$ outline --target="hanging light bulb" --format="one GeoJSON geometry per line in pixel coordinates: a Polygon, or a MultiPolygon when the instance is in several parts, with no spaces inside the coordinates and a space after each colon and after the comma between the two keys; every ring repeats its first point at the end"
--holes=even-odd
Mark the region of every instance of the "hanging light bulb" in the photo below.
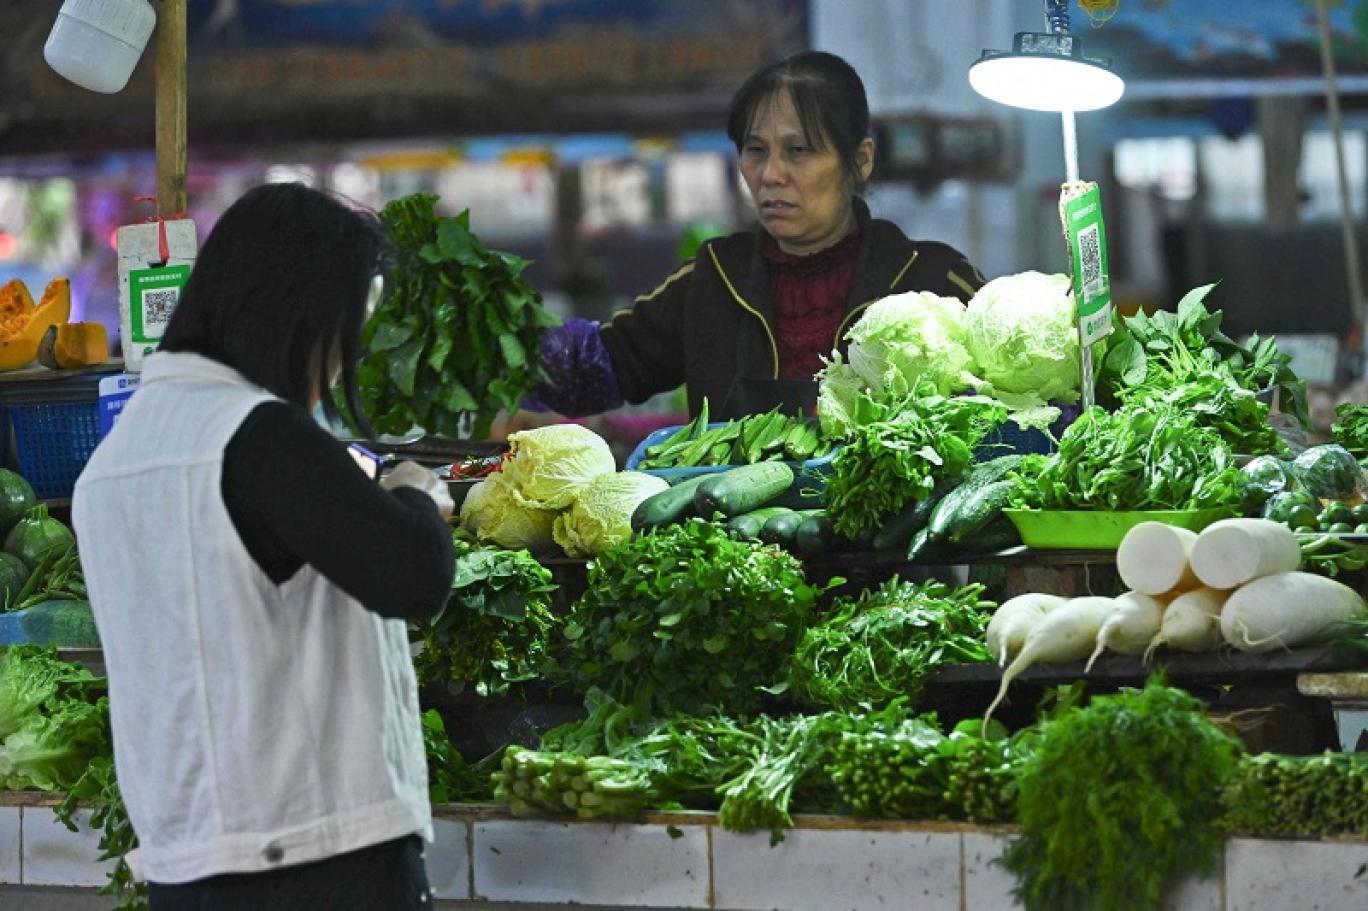
{"type": "Polygon", "coordinates": [[[81,87],[101,93],[117,93],[125,87],[155,27],[156,13],[147,0],[65,0],[44,46],[44,58],[56,72],[81,87]]]}
{"type": "Polygon", "coordinates": [[[1009,106],[1049,112],[1088,111],[1110,106],[1120,99],[1124,91],[1124,81],[1111,69],[1109,60],[1084,56],[1081,39],[1070,35],[1066,0],[1046,0],[1046,11],[1051,33],[1022,32],[1016,34],[1012,51],[985,50],[969,71],[969,82],[977,92],[990,100],[1009,106]]]}

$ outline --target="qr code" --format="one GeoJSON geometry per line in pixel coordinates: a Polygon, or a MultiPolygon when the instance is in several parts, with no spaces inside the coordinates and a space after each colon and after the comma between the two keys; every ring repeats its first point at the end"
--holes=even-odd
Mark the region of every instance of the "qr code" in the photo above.
{"type": "Polygon", "coordinates": [[[1082,284],[1085,289],[1091,289],[1097,287],[1101,281],[1101,256],[1098,225],[1092,224],[1081,230],[1078,235],[1082,284]]]}
{"type": "Polygon", "coordinates": [[[142,293],[143,324],[146,330],[159,330],[165,328],[178,301],[180,290],[176,288],[146,289],[142,293]]]}

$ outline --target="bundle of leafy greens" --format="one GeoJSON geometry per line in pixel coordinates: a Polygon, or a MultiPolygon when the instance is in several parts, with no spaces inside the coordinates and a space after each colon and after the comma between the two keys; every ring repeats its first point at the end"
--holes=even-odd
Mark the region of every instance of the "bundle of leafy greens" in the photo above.
{"type": "Polygon", "coordinates": [[[542,375],[539,363],[540,330],[557,324],[559,320],[542,306],[539,293],[520,275],[528,263],[519,257],[486,249],[470,229],[468,211],[454,218],[438,216],[435,195],[418,193],[390,202],[380,214],[395,248],[394,286],[364,328],[361,341],[367,353],[356,372],[362,404],[376,432],[402,435],[416,425],[435,435],[459,437],[468,418],[473,438],[484,438],[496,413],[515,410],[542,375]]]}
{"type": "Polygon", "coordinates": [[[856,540],[878,529],[889,518],[900,512],[909,501],[929,498],[939,483],[958,480],[974,459],[974,451],[987,433],[1002,423],[1007,413],[1004,405],[983,396],[943,396],[928,382],[918,381],[905,397],[882,404],[862,394],[857,401],[853,415],[855,422],[846,444],[834,458],[827,488],[827,513],[838,533],[856,540]]]}
{"type": "Polygon", "coordinates": [[[117,781],[112,755],[101,755],[91,760],[80,777],[68,788],[64,801],[53,810],[56,817],[69,831],[78,832],[77,811],[89,811],[88,828],[100,832],[98,861],[112,861],[107,882],[98,890],[98,894],[116,898],[115,911],[146,911],[148,904],[146,883],[135,879],[126,859],[127,855],[138,847],[138,840],[128,816],[117,781]]]}
{"type": "Polygon", "coordinates": [[[1142,312],[1123,320],[1121,336],[1107,352],[1099,378],[1099,387],[1121,402],[1151,397],[1192,381],[1214,376],[1248,392],[1277,389],[1281,409],[1293,415],[1305,429],[1310,427],[1305,385],[1290,368],[1290,356],[1279,352],[1275,339],[1254,335],[1243,345],[1220,330],[1223,312],[1207,310],[1204,301],[1216,284],[1195,288],[1182,298],[1176,312],[1160,310],[1149,316],[1142,312]]]}
{"type": "Polygon", "coordinates": [[[566,645],[563,672],[583,693],[596,686],[620,701],[635,701],[658,712],[702,710],[705,706],[742,714],[758,707],[761,687],[776,685],[821,590],[805,582],[800,562],[782,550],[733,539],[723,528],[697,519],[643,534],[599,555],[589,567],[587,591],[574,605],[563,629],[566,645]]]}
{"type": "Polygon", "coordinates": [[[1224,830],[1249,836],[1271,838],[1283,837],[1320,838],[1368,832],[1368,801],[1363,800],[1368,791],[1368,754],[1328,752],[1321,755],[1303,756],[1265,754],[1242,756],[1232,778],[1223,791],[1224,815],[1219,822],[1224,830]]]}
{"type": "Polygon", "coordinates": [[[0,647],[0,787],[13,790],[64,791],[80,778],[90,758],[110,752],[107,697],[97,695],[105,683],[82,666],[59,661],[53,651],[26,647],[0,647]]]}
{"type": "Polygon", "coordinates": [[[471,686],[481,697],[501,694],[541,675],[556,620],[550,608],[555,587],[551,573],[524,550],[513,551],[474,545],[457,535],[455,539],[457,557],[451,597],[440,616],[417,625],[424,647],[414,660],[419,682],[457,692],[471,686]]]}
{"type": "Polygon", "coordinates": [[[1221,791],[1236,767],[1238,743],[1205,718],[1201,701],[1154,678],[1142,689],[1095,697],[1088,707],[1067,710],[1041,724],[1038,740],[1023,761],[1019,778],[1018,820],[1023,834],[1007,848],[1002,861],[1018,878],[1017,896],[1028,911],[1150,911],[1161,907],[1166,887],[1186,873],[1209,873],[1222,839],[1214,823],[1221,812],[1221,791]]]}
{"type": "Polygon", "coordinates": [[[421,721],[428,771],[430,801],[435,804],[463,801],[473,801],[492,798],[488,768],[484,768],[484,762],[469,765],[451,742],[441,715],[434,708],[422,713],[421,721]]]}
{"type": "Polygon", "coordinates": [[[809,704],[852,710],[862,705],[881,707],[900,697],[916,707],[925,683],[943,664],[983,662],[991,659],[983,640],[994,604],[982,600],[983,586],[975,584],[957,590],[937,580],[920,583],[892,579],[856,598],[838,600],[831,614],[805,632],[790,664],[789,679],[793,695],[809,704]]]}
{"type": "Polygon", "coordinates": [[[1058,452],[1049,457],[1028,456],[1016,474],[1018,485],[1013,501],[1020,507],[1057,510],[1181,510],[1211,507],[1237,507],[1247,486],[1229,447],[1217,431],[1205,426],[1198,416],[1169,402],[1153,400],[1131,403],[1111,414],[1097,407],[1084,412],[1062,435],[1058,452]]]}
{"type": "Polygon", "coordinates": [[[1331,428],[1333,441],[1348,451],[1360,462],[1368,461],[1368,404],[1341,403],[1336,409],[1336,419],[1331,428]]]}

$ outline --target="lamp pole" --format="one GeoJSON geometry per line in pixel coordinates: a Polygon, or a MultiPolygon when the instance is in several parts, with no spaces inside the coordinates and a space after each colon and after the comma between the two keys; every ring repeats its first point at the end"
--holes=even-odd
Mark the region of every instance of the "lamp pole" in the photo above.
{"type": "Polygon", "coordinates": [[[157,184],[157,214],[164,219],[184,213],[187,208],[187,44],[186,0],[157,0],[157,27],[155,33],[155,129],[157,184]]]}

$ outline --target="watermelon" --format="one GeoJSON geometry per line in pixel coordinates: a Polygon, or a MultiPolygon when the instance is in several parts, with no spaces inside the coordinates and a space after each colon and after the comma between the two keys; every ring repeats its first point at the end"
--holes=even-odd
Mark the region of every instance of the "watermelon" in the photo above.
{"type": "Polygon", "coordinates": [[[19,558],[31,569],[36,568],[50,551],[55,551],[54,557],[74,544],[74,535],[62,522],[49,516],[46,504],[38,504],[8,532],[2,550],[19,558]]]}
{"type": "Polygon", "coordinates": [[[97,648],[101,645],[89,601],[74,599],[56,599],[33,605],[21,613],[20,627],[28,644],[76,648],[97,648]]]}
{"type": "Polygon", "coordinates": [[[18,474],[7,469],[0,468],[0,535],[4,535],[34,507],[37,503],[34,491],[28,481],[18,474]]]}
{"type": "Polygon", "coordinates": [[[12,554],[0,552],[0,611],[10,610],[16,607],[18,598],[28,579],[31,571],[22,560],[12,554]]]}

